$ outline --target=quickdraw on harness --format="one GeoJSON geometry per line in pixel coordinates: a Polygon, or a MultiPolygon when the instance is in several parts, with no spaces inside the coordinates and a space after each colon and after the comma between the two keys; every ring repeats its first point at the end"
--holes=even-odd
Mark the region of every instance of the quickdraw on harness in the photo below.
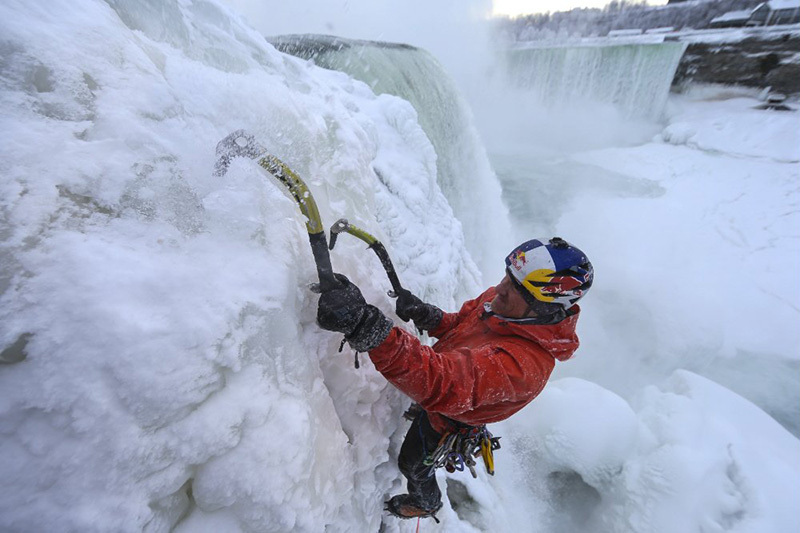
{"type": "Polygon", "coordinates": [[[485,425],[477,426],[462,425],[456,429],[443,435],[436,449],[424,459],[423,463],[436,469],[442,467],[449,472],[469,470],[473,477],[478,477],[475,469],[476,463],[475,458],[480,455],[483,459],[488,475],[494,475],[494,466],[493,451],[500,449],[499,437],[493,437],[485,425]]]}

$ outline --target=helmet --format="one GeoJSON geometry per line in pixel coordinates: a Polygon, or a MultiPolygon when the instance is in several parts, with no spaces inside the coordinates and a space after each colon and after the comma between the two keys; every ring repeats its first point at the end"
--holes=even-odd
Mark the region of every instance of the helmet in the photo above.
{"type": "Polygon", "coordinates": [[[524,298],[531,305],[541,302],[557,304],[568,310],[586,293],[593,283],[593,267],[583,252],[562,239],[556,237],[549,240],[537,239],[526,241],[513,250],[505,259],[506,270],[524,298]]]}

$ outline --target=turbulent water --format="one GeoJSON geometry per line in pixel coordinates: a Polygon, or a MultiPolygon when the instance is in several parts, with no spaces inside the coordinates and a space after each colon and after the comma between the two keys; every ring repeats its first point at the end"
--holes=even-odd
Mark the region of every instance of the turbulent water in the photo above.
{"type": "Polygon", "coordinates": [[[667,42],[655,44],[607,44],[600,46],[573,46],[533,47],[510,50],[507,54],[507,72],[512,83],[526,92],[543,105],[563,107],[586,101],[613,104],[630,117],[659,118],[668,97],[671,83],[686,46],[685,43],[667,42]]]}
{"type": "Polygon", "coordinates": [[[502,273],[497,257],[502,257],[515,243],[509,237],[508,211],[501,200],[499,183],[492,170],[485,150],[474,126],[470,109],[451,78],[436,59],[425,50],[408,45],[347,39],[316,35],[288,35],[269,39],[279,50],[311,60],[319,66],[344,72],[366,83],[378,94],[391,94],[409,101],[417,111],[420,124],[432,143],[437,155],[437,180],[463,227],[469,250],[490,282],[502,273]],[[477,176],[473,181],[466,176],[477,176]],[[476,204],[476,197],[482,200],[476,204]]]}

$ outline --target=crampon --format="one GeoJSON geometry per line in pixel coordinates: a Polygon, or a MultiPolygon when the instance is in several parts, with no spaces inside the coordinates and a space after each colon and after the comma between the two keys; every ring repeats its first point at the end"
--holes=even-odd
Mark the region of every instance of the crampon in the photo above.
{"type": "Polygon", "coordinates": [[[443,503],[439,502],[433,509],[426,509],[418,504],[414,498],[407,494],[403,494],[392,497],[389,501],[385,501],[385,510],[393,515],[403,519],[432,517],[438,524],[440,520],[436,517],[436,513],[441,509],[443,503]]]}

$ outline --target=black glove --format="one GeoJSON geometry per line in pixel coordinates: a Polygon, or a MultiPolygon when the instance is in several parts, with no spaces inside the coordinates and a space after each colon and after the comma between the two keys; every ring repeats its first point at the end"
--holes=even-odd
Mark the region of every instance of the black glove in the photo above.
{"type": "Polygon", "coordinates": [[[320,327],[326,330],[340,332],[348,335],[354,331],[361,319],[366,302],[358,287],[342,274],[334,274],[340,284],[339,288],[323,292],[320,297],[318,304],[317,321],[320,327]]]}
{"type": "Polygon", "coordinates": [[[416,296],[406,289],[402,289],[399,293],[396,303],[396,313],[400,319],[406,322],[413,320],[418,329],[429,331],[435,329],[439,324],[442,318],[443,314],[442,310],[433,305],[425,303],[416,296]]]}
{"type": "Polygon", "coordinates": [[[343,333],[352,348],[360,352],[367,352],[383,342],[391,330],[393,323],[374,306],[367,304],[360,291],[346,276],[339,274],[334,275],[343,287],[321,293],[318,306],[317,321],[320,327],[324,329],[343,333]]]}

